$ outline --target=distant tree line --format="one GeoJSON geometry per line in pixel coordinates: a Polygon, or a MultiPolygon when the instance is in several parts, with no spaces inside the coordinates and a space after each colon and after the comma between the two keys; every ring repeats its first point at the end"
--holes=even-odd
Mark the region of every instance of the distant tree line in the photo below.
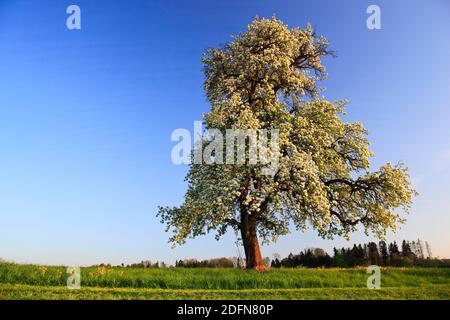
{"type": "Polygon", "coordinates": [[[377,265],[382,266],[405,267],[409,266],[428,267],[450,267],[449,260],[442,260],[433,258],[429,244],[418,239],[417,241],[409,241],[403,240],[400,247],[395,241],[389,244],[383,241],[377,243],[371,242],[361,245],[354,244],[352,248],[333,248],[333,256],[331,256],[322,249],[318,248],[307,249],[296,255],[290,253],[287,258],[281,259],[278,254],[271,262],[271,267],[276,268],[284,267],[287,268],[304,267],[315,268],[319,267],[328,268],[332,267],[349,268],[358,266],[377,265]]]}
{"type": "Polygon", "coordinates": [[[223,258],[218,258],[206,260],[202,260],[200,261],[196,259],[177,260],[175,264],[175,267],[195,268],[202,268],[200,267],[209,268],[232,268],[236,266],[236,262],[232,259],[221,257],[223,258]]]}
{"type": "MultiPolygon", "coordinates": [[[[353,247],[341,248],[333,248],[332,256],[320,248],[312,248],[306,249],[297,254],[290,253],[287,257],[283,258],[278,254],[274,254],[272,260],[268,257],[263,259],[264,265],[274,268],[294,268],[298,267],[313,268],[329,268],[333,267],[342,268],[350,268],[360,266],[376,265],[381,266],[404,267],[412,266],[421,267],[450,267],[450,259],[440,259],[433,257],[429,244],[419,239],[414,241],[409,241],[403,240],[400,245],[395,241],[388,244],[384,241],[374,242],[370,242],[363,244],[354,244],[353,247]]],[[[187,268],[244,268],[246,260],[241,257],[234,257],[228,258],[222,257],[211,259],[202,260],[192,259],[176,260],[175,266],[167,264],[161,261],[152,262],[148,260],[126,265],[122,263],[119,267],[140,268],[164,268],[168,267],[187,268]]],[[[101,264],[95,266],[106,267],[111,267],[111,264],[101,264]]]]}
{"type": "Polygon", "coordinates": [[[149,260],[144,260],[146,261],[142,261],[139,263],[134,263],[130,265],[125,266],[127,267],[136,268],[163,268],[167,267],[166,263],[162,261],[160,262],[157,261],[155,262],[154,263],[149,260]]]}
{"type": "Polygon", "coordinates": [[[162,261],[151,262],[150,260],[144,260],[142,261],[137,263],[127,264],[121,263],[123,264],[112,266],[114,265],[102,263],[96,265],[92,265],[89,267],[103,267],[110,268],[114,267],[131,268],[165,268],[169,266],[164,262],[162,261]]]}

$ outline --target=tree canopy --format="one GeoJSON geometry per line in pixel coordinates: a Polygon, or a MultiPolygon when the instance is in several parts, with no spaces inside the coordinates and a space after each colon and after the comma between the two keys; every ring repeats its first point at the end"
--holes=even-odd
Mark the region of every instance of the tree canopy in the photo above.
{"type": "MultiPolygon", "coordinates": [[[[216,230],[218,239],[230,227],[241,232],[249,269],[260,266],[258,236],[266,243],[288,233],[290,225],[303,232],[310,227],[317,230],[320,237],[347,236],[361,224],[366,233],[372,233],[381,238],[404,221],[401,213],[408,210],[416,193],[411,184],[406,166],[401,163],[395,164],[387,163],[375,171],[370,171],[370,159],[373,155],[369,148],[368,133],[361,122],[344,122],[346,101],[329,101],[320,95],[319,82],[326,79],[326,71],[321,59],[331,54],[325,37],[318,37],[310,25],[304,28],[291,28],[275,18],[269,19],[256,18],[245,32],[233,37],[231,42],[217,49],[208,49],[203,58],[205,81],[204,88],[212,109],[204,117],[205,129],[215,128],[223,132],[228,129],[279,129],[278,168],[272,175],[263,175],[259,169],[266,164],[215,164],[191,163],[187,177],[188,188],[183,205],[176,207],[160,207],[159,212],[161,219],[173,233],[170,242],[181,245],[187,239],[216,230]]],[[[212,141],[204,139],[202,149],[212,141]]]]}

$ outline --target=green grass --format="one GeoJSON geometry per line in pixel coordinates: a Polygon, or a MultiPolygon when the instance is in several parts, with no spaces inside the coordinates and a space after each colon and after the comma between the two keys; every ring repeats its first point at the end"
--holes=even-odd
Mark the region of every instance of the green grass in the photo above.
{"type": "Polygon", "coordinates": [[[69,290],[64,287],[17,285],[10,285],[0,284],[0,299],[44,299],[48,300],[61,299],[88,299],[92,300],[99,299],[170,299],[174,300],[181,299],[245,299],[249,300],[254,299],[260,300],[271,299],[340,299],[362,299],[366,300],[377,299],[450,299],[449,287],[444,285],[412,287],[385,288],[378,290],[371,290],[364,288],[314,288],[292,289],[256,289],[234,290],[210,290],[200,289],[188,290],[133,288],[83,288],[79,290],[69,290]]]}
{"type": "Polygon", "coordinates": [[[81,290],[70,290],[66,288],[66,267],[49,267],[45,270],[33,265],[0,264],[0,299],[450,299],[450,269],[392,268],[381,269],[381,290],[370,290],[366,288],[367,274],[365,269],[275,269],[262,273],[233,269],[187,269],[179,268],[159,269],[107,268],[81,268],[81,290]]]}

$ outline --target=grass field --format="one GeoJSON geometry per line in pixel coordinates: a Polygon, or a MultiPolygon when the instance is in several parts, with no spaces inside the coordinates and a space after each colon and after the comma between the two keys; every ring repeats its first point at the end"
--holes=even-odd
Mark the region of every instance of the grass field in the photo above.
{"type": "Polygon", "coordinates": [[[235,269],[194,269],[172,268],[164,269],[102,268],[81,268],[81,290],[69,290],[66,286],[66,267],[42,267],[30,265],[0,264],[0,299],[450,299],[450,269],[412,268],[383,268],[381,275],[381,290],[369,290],[366,286],[368,275],[365,269],[275,269],[262,273],[235,269]]]}

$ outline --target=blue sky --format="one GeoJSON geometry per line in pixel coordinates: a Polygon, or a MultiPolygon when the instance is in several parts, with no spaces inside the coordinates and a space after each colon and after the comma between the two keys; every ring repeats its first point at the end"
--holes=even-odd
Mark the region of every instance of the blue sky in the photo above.
{"type": "MultiPolygon", "coordinates": [[[[172,131],[177,128],[193,129],[193,122],[209,109],[202,88],[203,80],[201,54],[207,47],[215,47],[230,40],[230,35],[243,31],[255,16],[269,17],[274,14],[290,26],[305,26],[308,21],[329,40],[338,57],[325,59],[329,74],[324,95],[330,99],[349,99],[348,120],[363,122],[370,131],[371,146],[376,155],[372,162],[374,170],[384,162],[403,160],[409,165],[413,181],[420,194],[416,199],[408,221],[395,236],[390,234],[388,240],[420,238],[429,242],[435,255],[450,257],[450,124],[450,4],[447,0],[424,1],[224,1],[184,1],[0,0],[0,257],[19,262],[59,264],[126,263],[148,259],[172,262],[176,259],[193,257],[236,256],[233,232],[217,243],[212,236],[200,237],[173,251],[167,242],[168,237],[155,215],[157,205],[176,205],[181,203],[186,186],[183,180],[188,167],[173,165],[170,158],[172,131]],[[82,29],[70,31],[66,28],[66,9],[71,3],[81,7],[82,29]],[[381,7],[382,30],[366,29],[366,8],[371,3],[381,7]]],[[[355,234],[350,242],[340,239],[325,242],[313,232],[295,233],[261,249],[268,256],[275,252],[285,255],[312,246],[330,248],[369,240],[360,233],[355,234]]]]}

